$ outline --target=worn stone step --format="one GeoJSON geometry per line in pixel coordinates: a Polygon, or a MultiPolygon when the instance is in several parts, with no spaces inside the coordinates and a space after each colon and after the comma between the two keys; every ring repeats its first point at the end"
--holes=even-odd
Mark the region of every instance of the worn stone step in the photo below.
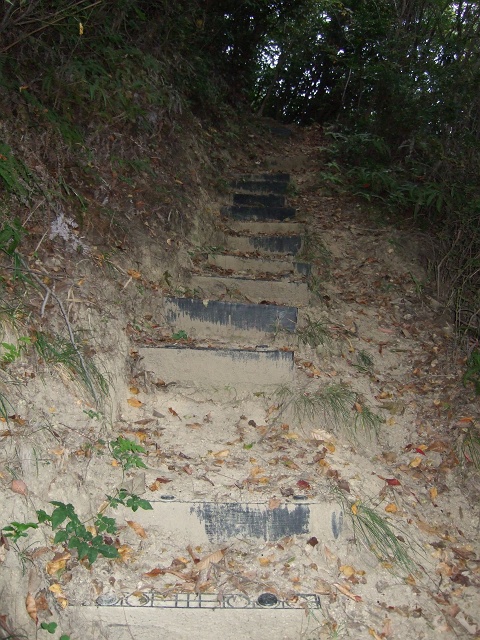
{"type": "Polygon", "coordinates": [[[209,594],[172,594],[168,599],[152,592],[142,598],[137,594],[110,606],[88,606],[70,607],[67,612],[72,628],[81,629],[83,639],[96,640],[240,640],[299,640],[310,627],[313,633],[318,626],[321,615],[321,599],[314,594],[299,594],[293,602],[279,601],[273,608],[258,605],[258,598],[249,598],[242,594],[229,595],[209,594]],[[307,618],[309,610],[313,614],[307,618]]]}
{"type": "Polygon", "coordinates": [[[293,352],[266,348],[259,350],[227,348],[169,346],[167,347],[143,347],[138,350],[142,361],[143,368],[167,383],[173,382],[196,388],[221,388],[230,387],[243,391],[256,391],[260,389],[274,388],[278,385],[292,383],[294,375],[294,367],[293,352]]]}
{"type": "Polygon", "coordinates": [[[243,234],[250,234],[255,235],[259,234],[278,235],[300,235],[304,234],[306,230],[306,225],[302,222],[296,221],[264,221],[260,222],[252,221],[239,221],[230,219],[226,221],[226,227],[234,232],[237,232],[243,234]]]}
{"type": "Polygon", "coordinates": [[[251,344],[256,344],[260,341],[267,339],[269,334],[282,330],[292,333],[295,331],[297,322],[297,307],[286,306],[250,304],[192,298],[167,297],[164,301],[164,312],[166,322],[176,330],[184,330],[191,337],[215,337],[219,339],[249,339],[251,344]]]}
{"type": "Polygon", "coordinates": [[[241,235],[237,236],[229,235],[225,236],[225,244],[231,250],[245,253],[254,252],[260,252],[267,255],[272,254],[295,255],[301,252],[303,244],[302,235],[267,235],[261,236],[241,235]]]}
{"type": "Polygon", "coordinates": [[[238,220],[260,221],[279,220],[288,220],[294,218],[296,214],[296,210],[292,207],[265,207],[242,205],[233,205],[231,206],[226,206],[221,208],[221,213],[226,216],[238,220]]]}
{"type": "Polygon", "coordinates": [[[246,257],[229,254],[216,254],[208,256],[208,264],[224,270],[229,270],[237,272],[248,272],[254,274],[260,274],[267,273],[276,275],[283,274],[309,275],[310,267],[309,263],[298,262],[291,260],[267,258],[268,257],[246,257]]]}
{"type": "Polygon", "coordinates": [[[261,274],[284,275],[293,274],[297,276],[310,276],[311,265],[305,262],[267,257],[238,256],[231,254],[213,254],[208,256],[207,264],[226,271],[241,272],[246,272],[250,274],[261,274]]]}
{"type": "Polygon", "coordinates": [[[240,205],[270,207],[285,207],[285,195],[268,194],[234,193],[233,198],[233,204],[240,205]]]}
{"type": "Polygon", "coordinates": [[[286,279],[272,280],[265,280],[227,276],[192,275],[189,286],[199,291],[202,297],[260,303],[267,301],[278,305],[305,306],[309,303],[310,295],[306,282],[286,279]]]}

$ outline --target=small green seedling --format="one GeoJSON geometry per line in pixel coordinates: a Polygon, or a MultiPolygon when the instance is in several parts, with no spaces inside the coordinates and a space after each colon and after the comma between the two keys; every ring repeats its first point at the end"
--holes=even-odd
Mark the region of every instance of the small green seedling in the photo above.
{"type": "Polygon", "coordinates": [[[148,500],[143,499],[136,495],[128,493],[126,489],[120,489],[116,497],[108,496],[107,497],[109,504],[112,508],[116,508],[121,505],[131,509],[135,512],[140,508],[144,510],[152,510],[153,508],[151,504],[148,500]]]}
{"type": "Polygon", "coordinates": [[[21,537],[28,537],[28,529],[38,529],[38,524],[32,522],[24,523],[20,523],[15,521],[4,527],[1,530],[2,535],[6,538],[10,538],[15,544],[21,537]]]}
{"type": "Polygon", "coordinates": [[[184,330],[180,330],[172,334],[172,339],[175,340],[186,340],[188,339],[188,335],[187,334],[184,330]]]}
{"type": "MultiPolygon", "coordinates": [[[[48,622],[42,622],[40,625],[40,630],[44,630],[51,634],[55,633],[58,626],[59,625],[55,622],[46,623],[48,622]]],[[[59,640],[70,640],[70,636],[68,635],[63,634],[60,638],[59,640]]]]}
{"type": "Polygon", "coordinates": [[[141,453],[146,453],[145,448],[128,439],[119,436],[116,440],[110,441],[109,445],[111,453],[115,459],[122,467],[124,471],[126,471],[132,468],[147,468],[147,467],[138,454],[141,453]]]}

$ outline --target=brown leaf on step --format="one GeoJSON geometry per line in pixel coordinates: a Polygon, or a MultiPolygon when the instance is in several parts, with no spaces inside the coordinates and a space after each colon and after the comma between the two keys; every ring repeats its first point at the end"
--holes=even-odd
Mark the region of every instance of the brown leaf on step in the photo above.
{"type": "Polygon", "coordinates": [[[127,401],[127,403],[131,406],[135,408],[137,408],[141,407],[143,403],[139,400],[136,398],[128,398],[127,401]]]}
{"type": "Polygon", "coordinates": [[[186,426],[192,429],[201,429],[203,425],[199,423],[187,423],[186,426]]]}
{"type": "Polygon", "coordinates": [[[36,624],[38,623],[37,608],[34,596],[30,593],[28,593],[26,597],[25,606],[26,604],[26,610],[28,614],[35,623],[36,624]]]}
{"type": "Polygon", "coordinates": [[[215,564],[219,562],[224,558],[227,548],[225,548],[216,551],[206,556],[199,561],[195,566],[195,571],[201,571],[204,569],[209,568],[211,564],[215,564]]]}
{"type": "Polygon", "coordinates": [[[390,503],[386,505],[385,510],[388,513],[397,513],[398,509],[398,508],[394,503],[390,503]]]}
{"type": "Polygon", "coordinates": [[[357,402],[355,402],[354,405],[355,410],[359,413],[361,413],[363,412],[363,408],[361,404],[357,402]]]}
{"type": "Polygon", "coordinates": [[[152,422],[153,420],[153,418],[143,418],[145,419],[141,419],[134,422],[134,424],[142,426],[144,426],[152,422]]]}
{"type": "Polygon", "coordinates": [[[130,393],[132,393],[134,395],[138,395],[140,392],[139,388],[134,386],[133,386],[129,388],[130,393]]]}
{"type": "Polygon", "coordinates": [[[188,475],[192,475],[194,471],[193,467],[192,466],[187,464],[182,468],[184,472],[188,474],[188,475]]]}
{"type": "Polygon", "coordinates": [[[307,541],[307,544],[313,547],[315,547],[318,543],[318,539],[314,536],[307,541]]]}
{"type": "Polygon", "coordinates": [[[438,491],[436,487],[432,487],[429,489],[429,493],[431,501],[434,502],[438,495],[438,491]]]}
{"type": "Polygon", "coordinates": [[[160,568],[155,568],[150,571],[146,573],[142,574],[146,577],[152,578],[156,577],[160,575],[164,575],[165,574],[165,570],[160,568]]]}
{"type": "Polygon", "coordinates": [[[178,413],[171,407],[168,408],[169,413],[173,415],[173,416],[178,418],[181,419],[178,413]]]}
{"type": "Polygon", "coordinates": [[[268,508],[271,510],[278,508],[282,503],[282,502],[279,498],[271,497],[268,503],[268,508]]]}
{"type": "Polygon", "coordinates": [[[384,636],[382,634],[382,636],[376,633],[376,632],[373,628],[369,628],[368,630],[370,635],[375,639],[373,640],[384,640],[384,636]]]}
{"type": "Polygon", "coordinates": [[[16,479],[14,479],[11,483],[11,490],[15,493],[26,496],[28,491],[27,486],[24,481],[16,479]]]}
{"type": "Polygon", "coordinates": [[[331,587],[329,583],[322,579],[318,579],[316,582],[315,589],[315,593],[319,595],[330,595],[332,591],[331,587]]]}
{"type": "Polygon", "coordinates": [[[351,491],[349,483],[344,479],[340,479],[337,484],[339,488],[348,493],[352,492],[351,491]]]}
{"type": "Polygon", "coordinates": [[[133,529],[138,536],[144,539],[148,537],[143,527],[139,524],[135,522],[130,520],[126,520],[128,526],[133,529]]]}

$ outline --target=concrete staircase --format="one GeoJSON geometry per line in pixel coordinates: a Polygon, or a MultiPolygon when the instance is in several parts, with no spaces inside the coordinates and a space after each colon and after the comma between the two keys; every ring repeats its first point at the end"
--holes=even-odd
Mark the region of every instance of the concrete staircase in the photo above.
{"type": "MultiPolygon", "coordinates": [[[[228,387],[235,389],[235,402],[241,409],[243,396],[249,403],[258,395],[270,394],[280,385],[294,385],[296,374],[293,341],[300,309],[308,307],[310,265],[300,260],[306,226],[297,220],[295,210],[286,203],[289,181],[289,174],[278,173],[241,176],[232,183],[234,191],[231,204],[222,208],[225,250],[207,254],[187,285],[194,297],[166,297],[164,301],[164,320],[172,335],[188,337],[167,343],[139,348],[139,366],[146,376],[163,381],[161,393],[191,393],[200,402],[207,403],[214,393],[228,387]]],[[[296,598],[284,599],[271,593],[254,592],[222,593],[173,593],[167,596],[152,589],[128,594],[116,592],[100,596],[96,603],[72,609],[72,614],[85,629],[87,624],[91,630],[89,638],[106,637],[118,640],[188,639],[233,640],[241,638],[257,638],[261,640],[295,640],[305,628],[306,611],[320,616],[320,598],[314,593],[298,593],[296,598]]],[[[272,507],[267,500],[245,501],[206,496],[203,500],[167,494],[152,502],[153,510],[135,513],[135,521],[159,539],[187,538],[192,546],[204,544],[214,548],[234,548],[240,539],[253,544],[278,541],[286,536],[314,536],[321,541],[333,541],[343,534],[343,516],[337,504],[306,501],[304,496],[293,496],[272,507]]],[[[162,564],[162,557],[152,559],[152,565],[162,564]]]]}

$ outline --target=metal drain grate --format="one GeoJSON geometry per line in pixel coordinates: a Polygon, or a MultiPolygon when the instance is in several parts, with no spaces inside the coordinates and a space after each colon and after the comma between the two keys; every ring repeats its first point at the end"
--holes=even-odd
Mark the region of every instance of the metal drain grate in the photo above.
{"type": "Polygon", "coordinates": [[[270,593],[261,594],[257,597],[249,597],[243,594],[200,594],[180,593],[167,596],[153,590],[146,592],[136,592],[119,596],[111,594],[102,595],[96,600],[96,604],[101,607],[141,607],[170,609],[174,608],[185,609],[297,609],[321,609],[321,604],[319,596],[315,594],[299,594],[292,600],[282,600],[270,593]]]}

